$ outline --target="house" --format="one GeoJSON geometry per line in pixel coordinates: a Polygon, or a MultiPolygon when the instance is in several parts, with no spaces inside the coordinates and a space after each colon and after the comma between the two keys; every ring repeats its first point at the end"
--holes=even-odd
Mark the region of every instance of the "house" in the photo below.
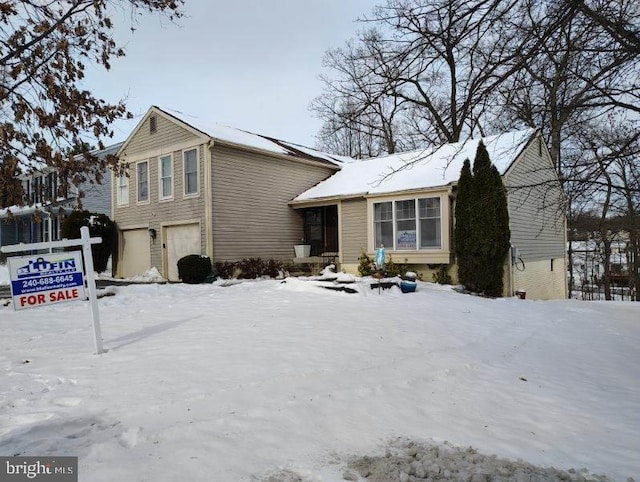
{"type": "MultiPolygon", "coordinates": [[[[93,180],[88,180],[76,186],[70,186],[65,194],[57,197],[55,202],[45,201],[52,198],[52,194],[58,191],[58,174],[53,168],[45,166],[22,178],[23,188],[25,195],[25,205],[0,209],[0,246],[21,243],[33,243],[60,239],[61,225],[64,216],[79,207],[80,195],[82,191],[82,208],[91,212],[95,212],[109,215],[111,210],[111,193],[110,176],[104,176],[99,184],[93,180]]],[[[114,154],[120,149],[122,143],[118,143],[101,150],[96,150],[91,153],[101,159],[114,154]]]]}
{"type": "Polygon", "coordinates": [[[340,169],[341,159],[290,143],[240,130],[218,125],[208,125],[199,120],[152,106],[120,148],[118,158],[127,170],[127,175],[112,175],[112,217],[119,227],[118,276],[129,277],[155,267],[169,280],[178,280],[177,260],[188,254],[204,254],[217,261],[256,257],[286,260],[293,258],[293,246],[299,243],[304,234],[304,225],[298,212],[287,205],[290,200],[340,169]]]}
{"type": "MultiPolygon", "coordinates": [[[[346,163],[339,172],[298,195],[289,203],[291,207],[304,213],[304,219],[318,220],[319,226],[308,233],[312,241],[321,244],[337,244],[341,269],[356,273],[361,252],[373,256],[376,248],[382,244],[395,262],[405,262],[430,280],[432,272],[444,265],[455,265],[453,232],[456,186],[464,159],[474,160],[479,138],[439,147],[377,158],[346,163]]],[[[567,298],[566,224],[562,208],[563,194],[548,151],[538,131],[529,129],[483,138],[491,159],[497,167],[507,188],[512,250],[512,256],[505,264],[505,295],[510,296],[517,290],[525,291],[528,298],[544,299],[567,298]]],[[[450,274],[456,279],[456,269],[449,269],[450,274]]]]}

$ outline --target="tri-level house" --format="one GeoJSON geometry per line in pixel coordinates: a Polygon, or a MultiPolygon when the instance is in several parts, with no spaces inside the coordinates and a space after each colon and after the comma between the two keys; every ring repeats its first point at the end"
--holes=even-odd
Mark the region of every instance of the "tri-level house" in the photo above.
{"type": "MultiPolygon", "coordinates": [[[[25,201],[23,206],[11,206],[0,210],[0,246],[21,243],[33,243],[60,239],[61,226],[63,218],[72,211],[78,208],[80,203],[80,192],[82,192],[81,204],[83,209],[93,212],[111,215],[111,176],[103,176],[101,183],[89,180],[78,185],[69,187],[65,193],[59,193],[58,173],[52,168],[44,166],[30,174],[22,177],[23,188],[25,195],[25,201]],[[55,193],[59,194],[55,201],[45,201],[54,198],[55,193]]],[[[114,154],[120,149],[122,142],[91,152],[99,158],[114,154]]]]}
{"type": "Polygon", "coordinates": [[[204,254],[216,261],[256,257],[287,260],[293,258],[293,248],[304,236],[304,223],[299,214],[288,206],[288,201],[340,169],[341,162],[339,158],[287,142],[219,125],[208,125],[202,121],[152,106],[123,144],[117,156],[128,169],[127,175],[113,177],[113,217],[120,229],[118,275],[128,277],[155,267],[169,280],[178,280],[177,261],[186,254],[204,254]]]}
{"type": "MultiPolygon", "coordinates": [[[[152,107],[121,147],[118,158],[128,169],[128,174],[113,179],[113,217],[120,229],[118,275],[126,277],[157,267],[169,280],[178,280],[177,260],[188,254],[204,254],[217,261],[255,257],[292,260],[294,245],[303,243],[311,247],[311,257],[333,253],[339,268],[356,274],[360,253],[372,255],[381,243],[396,262],[406,262],[430,280],[433,271],[446,264],[455,281],[456,275],[453,234],[456,187],[463,161],[468,158],[473,162],[479,139],[407,153],[366,160],[345,159],[283,141],[217,125],[207,125],[198,120],[152,107]]],[[[512,254],[505,262],[505,296],[523,289],[529,298],[565,298],[566,290],[565,220],[562,210],[562,192],[546,146],[537,130],[525,130],[484,138],[491,159],[501,173],[508,192],[512,254]]]]}

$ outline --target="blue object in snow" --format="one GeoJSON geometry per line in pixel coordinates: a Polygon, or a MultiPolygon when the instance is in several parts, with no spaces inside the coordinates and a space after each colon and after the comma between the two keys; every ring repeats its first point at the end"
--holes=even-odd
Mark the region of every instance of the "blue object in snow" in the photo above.
{"type": "Polygon", "coordinates": [[[374,259],[374,263],[377,269],[379,270],[383,270],[385,265],[386,259],[386,254],[385,250],[384,245],[381,244],[379,249],[377,251],[374,259]]]}

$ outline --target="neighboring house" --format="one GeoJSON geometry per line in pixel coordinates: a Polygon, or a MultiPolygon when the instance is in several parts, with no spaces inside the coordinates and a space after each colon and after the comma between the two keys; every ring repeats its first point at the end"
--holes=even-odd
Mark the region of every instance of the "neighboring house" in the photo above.
{"type": "MultiPolygon", "coordinates": [[[[25,195],[25,205],[8,207],[0,210],[0,246],[19,243],[33,243],[60,239],[61,225],[65,215],[78,208],[79,200],[79,192],[84,193],[81,201],[83,209],[90,211],[109,215],[111,210],[111,177],[107,175],[102,178],[101,183],[86,181],[77,186],[70,186],[66,194],[57,198],[55,202],[43,201],[51,198],[53,193],[58,192],[58,174],[52,168],[44,167],[27,176],[23,176],[23,187],[25,195]]],[[[91,152],[99,158],[116,153],[123,143],[118,143],[101,150],[91,152]]]]}
{"type": "MultiPolygon", "coordinates": [[[[377,247],[382,243],[395,262],[406,262],[430,281],[432,272],[441,266],[455,264],[453,231],[456,186],[464,159],[474,160],[479,138],[436,148],[348,163],[336,174],[294,198],[289,205],[304,213],[304,219],[319,219],[318,244],[338,245],[340,267],[349,272],[356,272],[361,252],[373,256],[377,247]]],[[[504,295],[512,296],[516,290],[526,291],[528,298],[545,299],[566,298],[566,223],[561,207],[563,195],[547,148],[537,130],[524,130],[483,138],[492,162],[500,172],[507,187],[512,249],[512,261],[506,260],[504,295]]],[[[458,269],[449,269],[455,281],[458,269]]]]}
{"type": "Polygon", "coordinates": [[[340,158],[274,139],[218,125],[203,125],[199,120],[169,113],[153,105],[122,146],[118,154],[120,161],[129,168],[126,176],[113,176],[112,213],[120,231],[118,276],[129,277],[156,266],[168,280],[178,280],[177,261],[187,254],[203,254],[216,261],[255,257],[289,260],[293,257],[293,247],[304,235],[303,222],[297,212],[287,205],[291,199],[331,175],[340,168],[340,158]]]}

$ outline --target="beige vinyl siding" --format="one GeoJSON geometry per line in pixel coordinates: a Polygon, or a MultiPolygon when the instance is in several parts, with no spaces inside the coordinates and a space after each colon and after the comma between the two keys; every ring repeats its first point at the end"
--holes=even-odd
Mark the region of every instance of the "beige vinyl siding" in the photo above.
{"type": "Polygon", "coordinates": [[[564,216],[560,212],[562,193],[546,149],[539,153],[538,140],[534,139],[521,156],[507,173],[505,181],[508,191],[511,243],[518,248],[525,263],[540,260],[564,258],[566,249],[564,216]]]}
{"type": "Polygon", "coordinates": [[[213,224],[214,260],[233,260],[249,257],[288,259],[293,258],[293,247],[303,235],[303,221],[300,214],[287,204],[294,197],[332,174],[333,169],[272,157],[266,154],[246,152],[226,146],[214,145],[212,156],[212,176],[213,198],[212,216],[213,224]]]}
{"type": "Polygon", "coordinates": [[[359,256],[363,250],[367,251],[367,201],[364,199],[346,200],[341,202],[341,219],[340,221],[342,229],[342,263],[347,264],[357,264],[359,256]]]}
{"type": "MultiPolygon", "coordinates": [[[[204,213],[204,196],[188,198],[183,198],[183,177],[182,150],[173,151],[174,177],[174,200],[159,202],[158,163],[158,157],[149,157],[149,204],[136,204],[137,195],[136,191],[137,187],[135,176],[135,171],[130,172],[129,193],[129,206],[119,206],[114,202],[114,219],[119,226],[147,224],[149,229],[156,229],[157,236],[151,245],[151,267],[157,267],[162,273],[163,265],[162,226],[169,224],[175,224],[188,221],[200,223],[202,244],[201,252],[192,254],[204,254],[204,228],[205,224],[204,213]]],[[[199,192],[202,193],[204,184],[202,175],[204,158],[204,150],[208,147],[204,144],[192,146],[198,148],[199,154],[199,192]]],[[[115,197],[117,182],[112,182],[113,187],[112,192],[115,197]]]]}
{"type": "Polygon", "coordinates": [[[150,151],[162,146],[168,146],[183,143],[196,138],[193,133],[160,115],[152,113],[156,117],[157,131],[151,135],[149,125],[149,115],[142,123],[132,139],[128,143],[123,153],[127,157],[133,156],[150,151]]]}

